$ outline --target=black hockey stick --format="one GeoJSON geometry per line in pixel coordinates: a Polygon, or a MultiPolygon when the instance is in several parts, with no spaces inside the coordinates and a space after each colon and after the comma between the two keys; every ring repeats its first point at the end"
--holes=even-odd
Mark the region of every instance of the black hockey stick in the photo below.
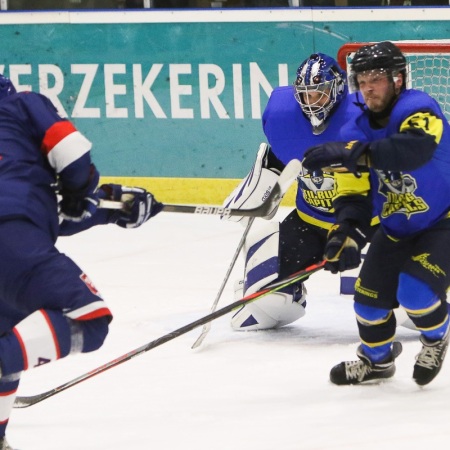
{"type": "MultiPolygon", "coordinates": [[[[247,209],[240,209],[226,208],[221,206],[201,205],[190,205],[168,204],[163,204],[162,211],[167,212],[210,215],[217,215],[226,217],[230,216],[253,217],[261,217],[268,216],[279,204],[286,192],[299,174],[301,170],[301,164],[299,160],[291,160],[285,167],[279,177],[277,182],[271,191],[264,200],[262,204],[255,208],[247,209]]],[[[98,207],[112,209],[123,209],[123,202],[105,200],[101,200],[98,207]]]]}
{"type": "Polygon", "coordinates": [[[15,399],[14,408],[25,408],[36,404],[63,391],[129,360],[178,337],[190,331],[222,316],[242,306],[265,296],[269,294],[280,290],[296,282],[303,280],[324,267],[325,261],[312,265],[303,270],[299,271],[280,281],[272,283],[265,288],[230,304],[220,309],[182,327],[125,354],[76,378],[57,387],[43,393],[31,396],[19,396],[15,399]]]}

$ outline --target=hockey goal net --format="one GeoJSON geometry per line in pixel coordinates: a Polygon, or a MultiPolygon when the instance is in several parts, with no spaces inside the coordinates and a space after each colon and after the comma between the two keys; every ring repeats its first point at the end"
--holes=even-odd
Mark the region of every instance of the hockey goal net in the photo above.
{"type": "MultiPolygon", "coordinates": [[[[409,88],[413,88],[425,91],[438,101],[448,120],[450,121],[450,40],[440,40],[438,41],[393,41],[402,51],[407,59],[408,65],[407,83],[409,88]]],[[[353,55],[358,48],[369,43],[347,43],[339,49],[337,57],[340,66],[348,72],[353,55]]]]}

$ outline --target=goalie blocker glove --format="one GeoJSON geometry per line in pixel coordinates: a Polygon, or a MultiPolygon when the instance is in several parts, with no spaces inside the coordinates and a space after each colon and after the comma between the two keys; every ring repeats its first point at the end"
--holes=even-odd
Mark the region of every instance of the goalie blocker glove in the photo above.
{"type": "MultiPolygon", "coordinates": [[[[282,163],[278,161],[271,151],[270,145],[262,143],[259,148],[256,160],[252,169],[248,175],[241,182],[226,199],[223,206],[227,208],[238,209],[251,209],[262,205],[279,179],[280,173],[284,167],[282,163]]],[[[227,216],[221,218],[242,223],[245,227],[250,218],[239,216],[227,216]]],[[[273,218],[277,211],[279,204],[277,204],[263,219],[269,220],[273,218]]]]}
{"type": "Polygon", "coordinates": [[[367,242],[367,235],[359,228],[346,222],[333,225],[329,231],[325,248],[324,257],[326,261],[324,269],[335,273],[356,268],[361,264],[361,251],[367,242]]]}
{"type": "Polygon", "coordinates": [[[303,166],[310,172],[317,170],[322,170],[340,172],[351,172],[357,175],[360,170],[367,170],[368,164],[368,158],[366,153],[369,147],[369,143],[363,143],[359,141],[351,141],[349,142],[329,142],[312,147],[306,151],[303,161],[303,166]]]}
{"type": "Polygon", "coordinates": [[[122,210],[114,210],[109,217],[109,223],[114,223],[123,228],[136,228],[140,226],[152,217],[159,213],[162,209],[163,205],[155,199],[151,193],[142,188],[134,187],[130,187],[114,184],[105,184],[100,187],[99,192],[99,197],[104,199],[123,202],[124,206],[122,210]]]}

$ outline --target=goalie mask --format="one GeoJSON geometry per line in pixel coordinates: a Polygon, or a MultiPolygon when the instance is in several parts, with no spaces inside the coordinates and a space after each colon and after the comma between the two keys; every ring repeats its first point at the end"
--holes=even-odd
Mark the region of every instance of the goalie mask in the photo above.
{"type": "Polygon", "coordinates": [[[0,74],[0,100],[8,96],[16,93],[16,90],[14,86],[11,81],[7,78],[0,74]]]}
{"type": "Polygon", "coordinates": [[[346,74],[334,59],[322,53],[318,53],[312,55],[300,65],[297,71],[297,77],[294,83],[295,97],[300,105],[303,112],[309,119],[312,125],[314,134],[320,134],[326,129],[326,120],[334,107],[339,104],[347,93],[346,74]]]}

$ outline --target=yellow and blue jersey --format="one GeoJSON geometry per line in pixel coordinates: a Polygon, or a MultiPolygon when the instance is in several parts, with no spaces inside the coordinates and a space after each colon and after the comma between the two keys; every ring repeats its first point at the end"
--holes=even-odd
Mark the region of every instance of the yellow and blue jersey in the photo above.
{"type": "Polygon", "coordinates": [[[361,114],[356,121],[358,128],[365,134],[363,139],[371,143],[371,152],[378,160],[370,170],[371,189],[375,211],[379,216],[382,227],[389,236],[401,239],[412,235],[430,227],[449,215],[450,205],[450,127],[437,102],[427,94],[417,90],[406,90],[401,93],[392,110],[388,125],[383,128],[374,128],[367,113],[361,114]],[[392,168],[398,165],[406,168],[408,156],[406,152],[410,153],[412,159],[430,155],[429,159],[418,167],[411,170],[382,170],[386,167],[392,168]]]}

